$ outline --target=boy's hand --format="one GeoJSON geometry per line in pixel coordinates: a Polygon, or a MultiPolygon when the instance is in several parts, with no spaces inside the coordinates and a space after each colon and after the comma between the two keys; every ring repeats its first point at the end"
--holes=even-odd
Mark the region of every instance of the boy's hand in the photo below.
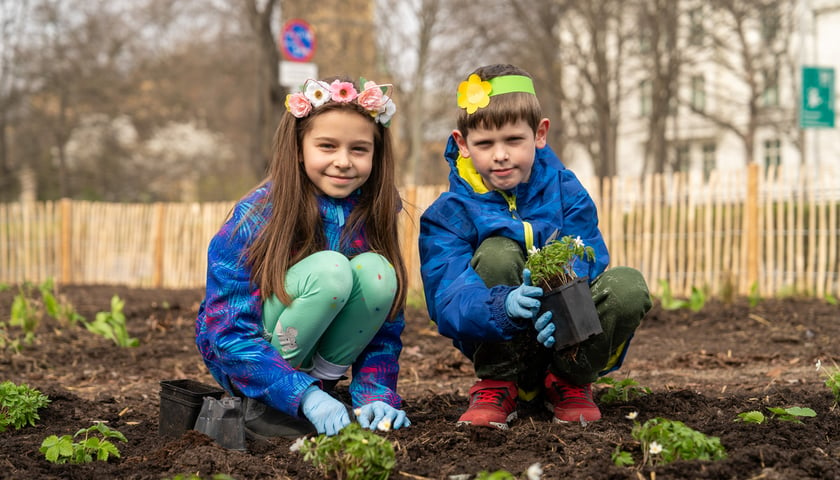
{"type": "Polygon", "coordinates": [[[518,320],[525,319],[533,321],[536,316],[541,304],[539,300],[534,297],[540,297],[543,293],[543,289],[531,285],[531,272],[527,269],[523,269],[523,284],[509,293],[505,300],[505,310],[507,314],[511,319],[518,320]]]}
{"type": "Polygon", "coordinates": [[[552,347],[556,343],[553,334],[556,328],[553,322],[551,322],[552,315],[553,315],[551,311],[547,311],[540,316],[534,323],[535,330],[537,331],[537,341],[544,346],[548,348],[552,347]]]}

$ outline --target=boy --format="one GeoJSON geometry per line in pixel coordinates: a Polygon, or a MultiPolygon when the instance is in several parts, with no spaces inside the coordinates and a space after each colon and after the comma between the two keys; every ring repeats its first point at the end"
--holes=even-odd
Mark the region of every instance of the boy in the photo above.
{"type": "Polygon", "coordinates": [[[420,246],[421,270],[429,313],[442,335],[452,338],[454,345],[472,361],[479,381],[469,390],[470,404],[457,423],[504,429],[517,417],[516,400],[532,401],[543,392],[557,422],[592,422],[602,417],[592,398],[591,383],[599,376],[619,367],[635,329],[651,306],[650,296],[642,274],[633,268],[619,267],[606,270],[610,257],[599,229],[595,204],[575,175],[564,167],[546,143],[550,120],[543,118],[529,73],[511,65],[488,65],[475,70],[458,88],[459,116],[444,155],[451,168],[449,192],[443,193],[421,216],[420,246]],[[530,285],[530,272],[523,269],[527,250],[569,234],[594,248],[595,260],[575,262],[576,275],[588,277],[603,331],[575,347],[575,352],[555,351],[550,312],[537,317],[542,289],[530,285]]]}

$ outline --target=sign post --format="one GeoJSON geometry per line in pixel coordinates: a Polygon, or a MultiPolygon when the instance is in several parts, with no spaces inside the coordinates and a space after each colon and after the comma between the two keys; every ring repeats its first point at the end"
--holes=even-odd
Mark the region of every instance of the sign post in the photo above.
{"type": "Polygon", "coordinates": [[[308,79],[317,79],[318,73],[317,64],[310,62],[315,53],[316,39],[313,28],[302,19],[291,19],[284,24],[279,39],[280,49],[285,60],[281,61],[279,67],[279,81],[281,85],[290,89],[302,84],[308,79]]]}
{"type": "Polygon", "coordinates": [[[833,68],[808,67],[802,67],[802,83],[800,117],[800,128],[833,128],[835,124],[835,92],[834,88],[835,76],[833,68]]]}

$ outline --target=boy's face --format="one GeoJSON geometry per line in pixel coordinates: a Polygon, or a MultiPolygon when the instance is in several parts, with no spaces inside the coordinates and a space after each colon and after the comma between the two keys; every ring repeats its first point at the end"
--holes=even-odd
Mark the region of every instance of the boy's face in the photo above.
{"type": "Polygon", "coordinates": [[[524,119],[513,123],[509,123],[498,129],[477,128],[471,129],[466,139],[458,129],[453,134],[462,157],[470,159],[488,189],[508,191],[529,180],[534,162],[535,148],[545,147],[549,123],[549,119],[542,119],[535,133],[524,119]]]}

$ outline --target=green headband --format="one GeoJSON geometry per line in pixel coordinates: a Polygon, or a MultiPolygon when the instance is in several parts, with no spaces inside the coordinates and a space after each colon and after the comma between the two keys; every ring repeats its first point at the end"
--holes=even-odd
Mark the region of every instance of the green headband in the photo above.
{"type": "Polygon", "coordinates": [[[487,81],[482,81],[478,75],[473,74],[465,81],[461,82],[458,88],[457,100],[459,108],[464,108],[468,114],[474,113],[477,109],[486,107],[489,103],[490,97],[508,93],[525,93],[536,95],[532,79],[526,76],[520,75],[508,75],[495,77],[487,81]]]}

